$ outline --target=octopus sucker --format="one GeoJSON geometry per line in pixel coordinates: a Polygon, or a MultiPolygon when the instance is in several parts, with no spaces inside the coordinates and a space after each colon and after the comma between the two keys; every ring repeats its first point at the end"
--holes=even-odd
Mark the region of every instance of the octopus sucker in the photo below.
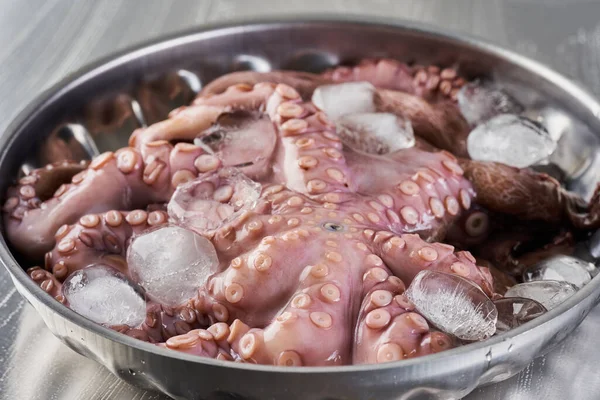
{"type": "Polygon", "coordinates": [[[127,147],[104,153],[89,161],[55,163],[29,173],[8,190],[3,208],[7,238],[14,249],[45,268],[33,267],[26,272],[44,292],[91,319],[124,334],[175,351],[222,360],[285,366],[318,366],[393,362],[442,351],[462,344],[458,336],[441,326],[412,296],[419,277],[440,275],[490,302],[501,298],[526,268],[551,255],[573,253],[575,241],[600,225],[598,191],[588,205],[549,176],[529,169],[470,159],[466,142],[471,129],[457,102],[458,93],[468,82],[454,67],[410,65],[390,59],[367,59],[353,66],[340,66],[318,74],[292,71],[234,72],[209,83],[190,104],[171,111],[166,119],[132,131],[127,147]],[[386,115],[387,121],[403,122],[404,131],[393,132],[405,143],[397,149],[373,133],[342,134],[337,113],[316,99],[324,87],[359,83],[351,89],[365,98],[348,106],[367,109],[353,114],[386,115]],[[102,306],[126,309],[120,320],[112,314],[88,313],[77,304],[86,285],[114,291],[123,303],[110,299],[102,306]],[[142,280],[140,272],[156,271],[142,280]]]}

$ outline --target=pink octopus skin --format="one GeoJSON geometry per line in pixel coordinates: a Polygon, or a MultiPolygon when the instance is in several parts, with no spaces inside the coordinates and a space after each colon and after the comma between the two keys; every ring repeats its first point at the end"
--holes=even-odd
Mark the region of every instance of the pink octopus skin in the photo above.
{"type": "MultiPolygon", "coordinates": [[[[431,328],[402,294],[418,272],[427,269],[458,275],[474,282],[490,297],[496,296],[491,270],[476,265],[474,256],[442,242],[450,231],[460,244],[472,228],[469,217],[486,209],[553,224],[573,219],[590,226],[599,218],[574,207],[579,201],[543,175],[455,157],[464,147],[466,123],[452,103],[453,90],[462,84],[454,73],[429,67],[412,69],[396,62],[370,60],[350,71],[336,70],[320,75],[281,72],[266,74],[233,73],[218,80],[233,85],[221,91],[216,83],[207,87],[191,106],[173,110],[167,120],[133,132],[128,147],[96,157],[89,166],[66,169],[59,179],[39,169],[11,188],[3,211],[9,241],[17,249],[36,258],[46,253],[45,268],[29,269],[30,276],[48,293],[64,303],[60,284],[71,273],[96,262],[107,265],[131,277],[124,257],[131,237],[168,223],[163,206],[180,184],[196,179],[211,180],[222,167],[238,166],[245,175],[261,184],[260,198],[255,207],[243,210],[208,237],[218,253],[219,268],[189,301],[175,308],[148,301],[146,320],[139,327],[113,326],[116,331],[168,348],[217,359],[288,366],[388,362],[441,351],[456,345],[452,338],[431,328]],[[379,111],[392,112],[412,120],[419,146],[383,155],[368,154],[344,145],[327,116],[306,99],[318,84],[365,79],[378,87],[375,100],[379,111]],[[230,130],[243,110],[253,120],[242,132],[258,145],[249,146],[234,137],[214,154],[190,142],[217,129],[230,130]],[[518,189],[502,196],[511,177],[519,181],[518,189]],[[542,204],[530,200],[541,190],[549,194],[542,204]],[[255,162],[236,165],[250,156],[255,162]]],[[[488,232],[484,229],[472,239],[484,241],[488,232]]]]}

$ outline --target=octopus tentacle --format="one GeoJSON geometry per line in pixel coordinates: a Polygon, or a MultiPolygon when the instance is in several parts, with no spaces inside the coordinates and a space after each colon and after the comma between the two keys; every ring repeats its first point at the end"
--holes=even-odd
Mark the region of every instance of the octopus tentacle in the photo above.
{"type": "Polygon", "coordinates": [[[520,169],[498,163],[468,160],[460,160],[459,162],[465,172],[465,177],[472,183],[475,190],[478,194],[478,203],[486,208],[514,216],[524,220],[537,220],[557,224],[563,222],[571,222],[581,228],[591,229],[600,226],[600,220],[597,208],[599,194],[593,197],[589,207],[585,206],[583,200],[573,193],[567,191],[553,178],[543,173],[538,173],[529,169],[520,169]]]}
{"type": "Polygon", "coordinates": [[[76,224],[62,226],[55,236],[57,244],[45,257],[45,268],[51,270],[57,279],[63,280],[72,273],[89,265],[94,260],[98,263],[106,264],[129,276],[127,265],[124,259],[128,241],[133,235],[138,234],[152,227],[157,227],[167,223],[168,215],[163,211],[153,211],[149,213],[143,210],[137,210],[126,212],[112,210],[105,213],[84,215],[76,224]]]}
{"type": "Polygon", "coordinates": [[[447,235],[444,239],[445,242],[463,248],[480,245],[488,238],[492,230],[493,221],[491,220],[489,211],[477,204],[473,204],[471,208],[462,213],[454,223],[449,225],[447,235]]]}
{"type": "Polygon", "coordinates": [[[380,88],[394,90],[418,95],[426,99],[437,100],[455,99],[458,92],[465,83],[465,79],[459,76],[454,68],[441,68],[435,65],[423,66],[410,66],[405,63],[389,58],[381,59],[365,59],[353,67],[343,66],[337,67],[324,72],[322,76],[336,82],[367,81],[380,88]]]}
{"type": "Polygon", "coordinates": [[[33,281],[37,284],[47,293],[61,303],[65,303],[65,299],[62,293],[62,283],[51,273],[41,268],[36,266],[28,269],[27,273],[33,281]]]}
{"type": "MultiPolygon", "coordinates": [[[[179,143],[173,147],[166,142],[148,142],[145,160],[138,150],[131,148],[121,149],[115,153],[108,152],[98,156],[90,163],[89,167],[72,177],[70,184],[62,185],[52,197],[42,203],[38,208],[30,210],[19,220],[11,220],[7,230],[9,238],[16,248],[33,258],[40,257],[54,246],[54,235],[62,225],[75,223],[81,216],[90,213],[104,212],[112,209],[123,210],[137,208],[143,208],[152,203],[163,203],[168,201],[177,185],[195,178],[199,174],[218,168],[219,162],[215,157],[206,155],[203,149],[186,143],[179,143]],[[93,188],[103,188],[99,192],[93,188]],[[53,217],[42,217],[49,214],[53,217]]],[[[5,205],[5,215],[12,212],[13,201],[9,199],[5,205]]]]}
{"type": "MultiPolygon", "coordinates": [[[[440,240],[444,238],[448,226],[465,211],[470,209],[475,198],[475,194],[468,180],[464,179],[463,172],[452,155],[444,151],[432,153],[416,149],[402,150],[387,158],[348,152],[348,162],[353,176],[364,177],[355,181],[359,192],[366,194],[379,193],[378,201],[369,200],[364,208],[380,213],[381,220],[388,221],[387,228],[395,232],[417,232],[423,237],[429,240],[440,240]]],[[[373,224],[378,222],[369,218],[373,224]]]]}
{"type": "Polygon", "coordinates": [[[192,330],[209,326],[212,320],[207,315],[200,311],[202,308],[199,303],[200,299],[197,297],[190,300],[185,304],[175,307],[171,307],[151,301],[147,302],[146,317],[142,324],[136,327],[131,327],[126,325],[112,326],[110,328],[141,340],[153,343],[162,343],[174,336],[184,335],[192,330]]]}
{"type": "MultiPolygon", "coordinates": [[[[287,305],[264,328],[252,328],[236,319],[228,329],[227,343],[231,346],[231,355],[245,362],[288,366],[311,365],[337,365],[347,362],[350,357],[350,339],[345,333],[352,324],[354,312],[349,311],[351,302],[350,277],[342,267],[335,269],[322,265],[306,267],[301,279],[302,283],[287,305]],[[315,346],[303,339],[305,334],[326,338],[321,346],[315,346]]],[[[205,342],[194,339],[194,344],[187,348],[169,346],[178,350],[215,357],[216,353],[207,351],[205,342]]]]}
{"type": "Polygon", "coordinates": [[[414,311],[414,307],[403,294],[403,285],[394,285],[387,280],[374,286],[365,296],[361,308],[356,329],[353,354],[353,364],[390,362],[437,352],[453,347],[452,339],[439,332],[432,332],[424,318],[414,311]]]}
{"type": "Polygon", "coordinates": [[[6,201],[3,209],[4,213],[4,220],[7,232],[12,243],[17,240],[13,235],[14,231],[18,229],[23,219],[29,214],[40,208],[43,202],[52,197],[54,192],[58,189],[63,191],[63,184],[67,183],[77,174],[86,168],[87,161],[79,162],[65,161],[47,165],[46,167],[37,169],[32,171],[26,176],[20,179],[16,186],[9,188],[6,201]]]}
{"type": "Polygon", "coordinates": [[[564,232],[548,239],[548,232],[541,233],[533,230],[528,232],[513,232],[509,235],[503,232],[493,236],[487,241],[477,248],[477,254],[488,260],[494,260],[494,265],[503,272],[516,277],[520,277],[525,269],[544,259],[558,254],[569,255],[573,254],[575,247],[575,240],[570,232],[564,232]]]}
{"type": "Polygon", "coordinates": [[[252,71],[240,71],[224,75],[212,81],[202,89],[199,96],[204,97],[220,94],[227,90],[230,87],[237,85],[248,85],[252,86],[264,82],[272,82],[284,84],[289,86],[295,88],[304,99],[309,99],[316,87],[320,85],[329,83],[329,79],[316,74],[298,71],[274,71],[263,73],[252,71]]]}
{"type": "Polygon", "coordinates": [[[241,334],[245,334],[250,328],[237,319],[230,326],[225,323],[217,323],[212,325],[206,329],[196,329],[192,330],[187,333],[171,337],[164,343],[159,344],[159,346],[195,355],[222,360],[232,361],[240,357],[231,350],[231,342],[241,334]]]}
{"type": "Polygon", "coordinates": [[[274,90],[274,85],[264,84],[253,86],[236,85],[229,87],[227,91],[221,95],[198,97],[191,106],[184,106],[174,110],[169,114],[169,118],[145,128],[140,128],[134,131],[130,139],[130,146],[140,149],[146,144],[158,140],[165,140],[169,141],[178,140],[192,140],[215,123],[220,115],[234,109],[257,110],[264,105],[274,90]]]}
{"type": "Polygon", "coordinates": [[[325,277],[310,275],[303,281],[287,306],[283,308],[275,320],[263,329],[257,328],[251,329],[236,342],[231,343],[233,348],[246,362],[292,366],[307,365],[339,365],[349,362],[351,345],[350,338],[346,333],[352,326],[351,300],[349,276],[345,276],[345,271],[335,270],[325,277]],[[308,337],[322,337],[321,345],[317,346],[304,339],[308,337]]]}
{"type": "Polygon", "coordinates": [[[150,302],[147,307],[145,320],[137,329],[143,332],[148,337],[148,341],[155,343],[163,342],[171,337],[184,334],[193,329],[200,328],[207,325],[209,321],[203,314],[198,313],[194,307],[193,302],[173,308],[158,303],[150,302]]]}
{"type": "Polygon", "coordinates": [[[342,143],[336,132],[334,127],[323,113],[316,111],[310,102],[298,105],[298,109],[293,113],[289,113],[284,106],[277,110],[283,122],[278,126],[281,137],[281,145],[275,157],[277,164],[282,166],[281,174],[276,174],[276,178],[283,182],[291,189],[301,193],[308,194],[325,201],[329,200],[322,194],[329,193],[339,195],[357,190],[353,182],[342,151],[342,143]]]}
{"type": "Polygon", "coordinates": [[[417,234],[405,234],[400,236],[390,235],[374,235],[373,243],[380,248],[382,259],[395,275],[409,284],[420,271],[427,269],[459,275],[476,283],[488,295],[493,295],[493,279],[487,269],[476,266],[474,257],[468,252],[454,252],[454,247],[443,243],[429,243],[422,240],[417,234]]]}
{"type": "Polygon", "coordinates": [[[415,93],[415,87],[412,69],[406,64],[392,59],[366,59],[354,66],[341,66],[325,71],[322,76],[334,82],[338,82],[367,81],[377,87],[388,89],[403,91],[409,93],[415,93]]]}
{"type": "Polygon", "coordinates": [[[593,229],[598,229],[600,226],[600,183],[596,188],[587,206],[579,207],[583,202],[579,200],[571,201],[567,202],[567,211],[569,219],[573,225],[579,229],[584,229],[588,230],[593,229]]]}

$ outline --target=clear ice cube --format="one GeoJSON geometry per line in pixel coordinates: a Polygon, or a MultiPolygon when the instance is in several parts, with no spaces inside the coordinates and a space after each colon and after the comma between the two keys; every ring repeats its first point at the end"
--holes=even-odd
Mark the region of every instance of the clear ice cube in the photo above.
{"type": "Polygon", "coordinates": [[[469,154],[473,160],[498,162],[519,168],[525,168],[545,161],[555,150],[557,146],[543,126],[526,118],[508,114],[501,114],[474,128],[467,139],[467,146],[469,154]]]}
{"type": "Polygon", "coordinates": [[[563,111],[552,106],[534,107],[536,106],[526,109],[522,114],[524,116],[543,125],[552,139],[557,142],[570,131],[574,130],[572,118],[563,111]]]}
{"type": "Polygon", "coordinates": [[[544,281],[535,281],[518,284],[508,289],[504,296],[507,297],[519,297],[531,299],[540,303],[548,310],[554,308],[576,293],[577,289],[575,286],[567,282],[561,281],[556,281],[546,280],[544,281]]]}
{"type": "Polygon", "coordinates": [[[472,125],[477,125],[482,123],[499,114],[518,114],[522,112],[524,108],[518,101],[502,90],[495,83],[488,81],[477,81],[465,84],[458,93],[457,98],[459,108],[466,120],[472,125]]]}
{"type": "Polygon", "coordinates": [[[423,270],[416,276],[405,293],[409,300],[414,304],[416,309],[428,320],[439,329],[460,339],[470,341],[483,340],[492,336],[496,329],[497,311],[493,303],[477,285],[459,276],[438,272],[423,270]]]}
{"type": "Polygon", "coordinates": [[[141,289],[131,282],[123,275],[112,268],[102,265],[94,265],[84,269],[76,271],[67,278],[62,286],[63,294],[68,302],[71,309],[89,319],[97,323],[109,326],[116,325],[126,325],[133,327],[140,325],[146,317],[146,304],[141,289]]]}
{"type": "Polygon", "coordinates": [[[374,101],[376,90],[374,86],[367,82],[349,82],[339,84],[325,85],[317,87],[313,93],[312,101],[315,106],[326,113],[329,119],[335,121],[340,117],[347,114],[362,113],[372,113],[376,111],[375,101],[374,101]]]}
{"type": "Polygon", "coordinates": [[[550,280],[559,281],[564,281],[572,284],[578,288],[581,288],[591,280],[591,276],[589,270],[593,268],[588,262],[572,257],[564,255],[556,255],[529,267],[523,273],[523,282],[550,280]]]}
{"type": "Polygon", "coordinates": [[[235,110],[230,112],[222,113],[211,127],[203,132],[194,140],[194,144],[204,149],[207,153],[216,155],[225,167],[252,167],[262,170],[266,168],[268,161],[274,150],[276,142],[276,132],[273,123],[262,113],[244,110],[235,110]]]}
{"type": "Polygon", "coordinates": [[[407,148],[413,147],[415,143],[415,138],[411,122],[408,120],[390,113],[358,113],[345,115],[341,117],[337,120],[337,132],[343,142],[354,149],[373,154],[384,154],[407,148]]]}
{"type": "Polygon", "coordinates": [[[498,312],[498,319],[496,325],[496,334],[502,333],[515,328],[542,315],[547,311],[545,307],[538,302],[531,299],[516,297],[512,297],[508,298],[504,298],[494,301],[494,304],[498,312]]]}
{"type": "Polygon", "coordinates": [[[133,238],[127,253],[128,268],[134,280],[145,289],[148,297],[160,303],[170,306],[176,306],[195,296],[199,288],[205,284],[210,275],[217,271],[218,260],[215,248],[209,240],[187,229],[176,226],[167,226],[147,232],[133,238]]]}
{"type": "Polygon", "coordinates": [[[254,208],[261,194],[261,185],[251,180],[236,169],[224,168],[215,173],[201,176],[194,180],[179,186],[171,198],[167,207],[170,218],[176,223],[191,229],[200,234],[205,235],[211,234],[234,219],[245,210],[250,210],[254,208]]]}
{"type": "MultiPolygon", "coordinates": [[[[544,102],[530,106],[522,115],[543,125],[552,139],[557,143],[557,147],[548,160],[548,164],[534,167],[538,171],[547,173],[560,181],[564,181],[569,177],[577,176],[576,182],[578,186],[586,181],[580,176],[590,164],[593,156],[592,150],[596,147],[597,139],[588,126],[584,124],[576,118],[560,108],[544,102]]],[[[596,180],[590,183],[593,191],[596,180]]]]}

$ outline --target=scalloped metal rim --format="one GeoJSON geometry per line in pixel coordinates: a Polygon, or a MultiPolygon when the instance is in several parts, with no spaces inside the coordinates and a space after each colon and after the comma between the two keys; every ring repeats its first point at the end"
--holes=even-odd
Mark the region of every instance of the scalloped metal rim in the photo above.
{"type": "MultiPolygon", "coordinates": [[[[144,56],[160,48],[181,45],[199,38],[227,34],[228,29],[253,29],[266,26],[272,30],[281,25],[324,24],[329,23],[386,27],[396,30],[412,31],[432,37],[437,37],[473,48],[480,52],[501,57],[526,70],[533,71],[579,99],[596,116],[600,115],[600,105],[594,97],[570,80],[542,64],[511,51],[469,35],[452,33],[425,24],[393,19],[371,18],[328,15],[318,17],[311,16],[285,17],[233,21],[222,24],[211,24],[199,29],[187,30],[143,43],[99,60],[68,76],[41,94],[24,109],[10,124],[0,139],[0,164],[4,163],[7,155],[7,149],[14,139],[21,126],[34,116],[38,106],[76,85],[80,79],[87,79],[108,69],[114,68],[126,61],[144,56]]],[[[461,355],[498,344],[527,332],[542,329],[545,323],[567,311],[594,293],[600,295],[600,280],[598,276],[564,303],[540,317],[520,327],[487,340],[463,346],[442,352],[417,358],[382,364],[353,365],[330,367],[281,367],[227,362],[189,355],[166,349],[134,339],[94,323],[57,302],[34,283],[18,264],[10,252],[2,235],[0,250],[0,261],[10,273],[13,279],[20,283],[26,290],[54,312],[87,330],[94,332],[110,340],[144,351],[159,355],[197,363],[214,365],[234,369],[292,374],[313,373],[331,374],[353,372],[373,372],[393,369],[398,371],[425,362],[448,362],[461,355]]]]}

